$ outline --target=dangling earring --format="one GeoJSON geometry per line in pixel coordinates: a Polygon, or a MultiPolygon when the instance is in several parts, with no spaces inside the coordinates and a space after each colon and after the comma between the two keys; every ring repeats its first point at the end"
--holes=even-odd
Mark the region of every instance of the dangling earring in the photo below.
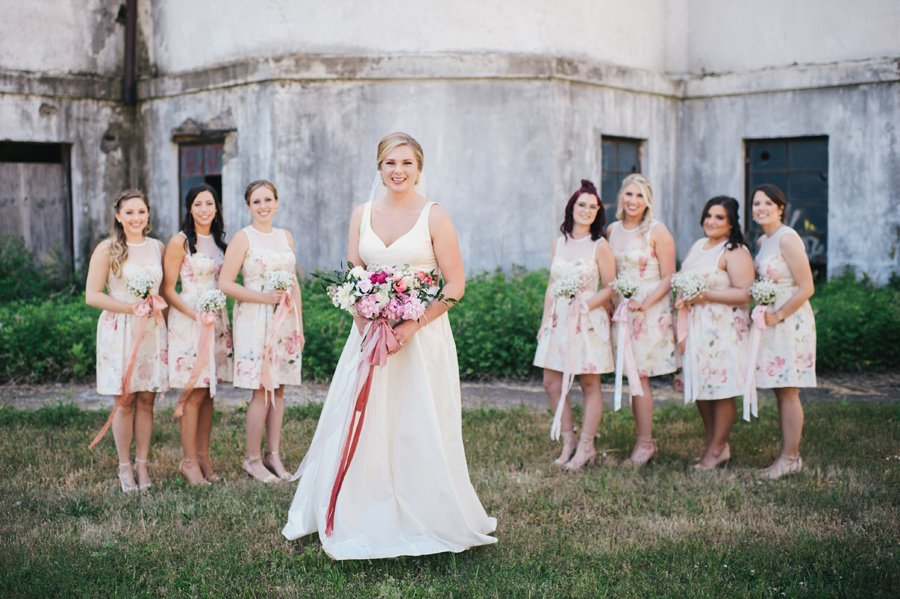
{"type": "Polygon", "coordinates": [[[418,185],[419,183],[419,178],[417,175],[417,178],[414,184],[414,185],[418,185]]]}

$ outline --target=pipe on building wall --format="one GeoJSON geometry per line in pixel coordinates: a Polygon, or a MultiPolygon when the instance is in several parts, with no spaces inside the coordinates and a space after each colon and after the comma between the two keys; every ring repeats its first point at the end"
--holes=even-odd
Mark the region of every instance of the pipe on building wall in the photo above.
{"type": "Polygon", "coordinates": [[[123,77],[123,104],[126,106],[134,106],[136,99],[135,54],[137,7],[137,0],[126,0],[125,46],[123,77]]]}

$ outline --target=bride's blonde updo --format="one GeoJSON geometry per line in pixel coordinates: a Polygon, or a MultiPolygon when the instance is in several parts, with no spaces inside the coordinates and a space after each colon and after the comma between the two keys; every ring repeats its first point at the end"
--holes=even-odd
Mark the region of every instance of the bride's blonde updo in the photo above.
{"type": "Polygon", "coordinates": [[[633,173],[624,179],[620,188],[617,198],[616,218],[620,221],[624,221],[624,203],[623,199],[625,189],[632,183],[636,185],[641,191],[645,199],[646,207],[641,222],[636,230],[641,234],[647,231],[654,216],[652,197],[652,188],[648,179],[639,173],[633,173]]]}
{"type": "Polygon", "coordinates": [[[383,162],[389,153],[399,146],[408,145],[413,149],[418,165],[419,170],[422,170],[424,166],[424,158],[423,151],[419,143],[411,136],[405,133],[400,132],[397,132],[386,135],[378,144],[377,159],[377,167],[379,171],[383,162]]]}

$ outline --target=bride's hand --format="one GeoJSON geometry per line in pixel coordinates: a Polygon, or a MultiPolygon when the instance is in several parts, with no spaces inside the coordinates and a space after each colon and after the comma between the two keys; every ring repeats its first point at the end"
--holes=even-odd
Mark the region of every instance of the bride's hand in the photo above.
{"type": "Polygon", "coordinates": [[[359,332],[362,336],[369,321],[361,316],[355,315],[353,318],[359,332]]]}
{"type": "Polygon", "coordinates": [[[396,348],[388,355],[393,355],[402,349],[403,345],[409,342],[418,330],[424,326],[413,320],[404,320],[393,327],[393,332],[398,342],[396,348]]]}

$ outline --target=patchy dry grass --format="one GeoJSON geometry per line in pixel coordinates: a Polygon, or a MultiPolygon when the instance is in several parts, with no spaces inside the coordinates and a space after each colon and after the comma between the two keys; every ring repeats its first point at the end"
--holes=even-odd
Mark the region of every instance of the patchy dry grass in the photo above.
{"type": "MultiPolygon", "coordinates": [[[[472,479],[488,512],[499,519],[498,543],[461,553],[363,562],[334,562],[325,556],[315,536],[289,543],[280,534],[295,485],[261,486],[242,476],[243,413],[217,412],[211,453],[226,482],[203,489],[190,488],[175,474],[181,452],[171,410],[158,412],[151,457],[154,488],[142,494],[122,495],[114,485],[116,460],[111,437],[92,451],[85,446],[107,415],[63,406],[34,411],[0,410],[0,596],[13,597],[601,597],[890,597],[900,584],[900,404],[808,404],[803,473],[779,482],[759,481],[753,471],[770,463],[778,451],[777,414],[765,407],[759,422],[737,424],[731,440],[733,459],[727,470],[697,473],[689,467],[700,448],[701,426],[695,410],[672,406],[657,413],[656,431],[661,451],[655,462],[640,471],[616,466],[629,449],[633,434],[630,413],[606,414],[597,444],[607,455],[581,473],[569,475],[549,465],[557,446],[548,440],[549,417],[525,411],[465,411],[464,430],[472,479]]],[[[288,410],[283,445],[286,463],[298,464],[314,430],[318,407],[288,410]]]]}

